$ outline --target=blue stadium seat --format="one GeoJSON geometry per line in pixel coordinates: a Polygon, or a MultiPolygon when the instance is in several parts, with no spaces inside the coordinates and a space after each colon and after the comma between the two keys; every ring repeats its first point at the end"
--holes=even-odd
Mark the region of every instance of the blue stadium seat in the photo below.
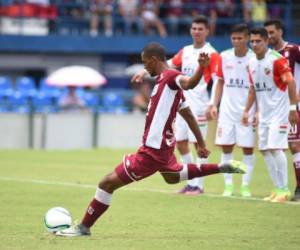
{"type": "Polygon", "coordinates": [[[28,97],[21,92],[17,91],[12,94],[12,95],[8,97],[7,101],[8,109],[13,112],[20,113],[27,113],[30,111],[30,107],[28,101],[28,97]]]}
{"type": "Polygon", "coordinates": [[[42,113],[56,112],[58,109],[56,105],[54,103],[51,96],[44,94],[46,93],[39,92],[32,100],[32,104],[35,112],[42,113]]]}
{"type": "Polygon", "coordinates": [[[39,91],[40,93],[44,93],[44,94],[57,99],[58,98],[62,95],[65,89],[66,88],[60,88],[53,86],[47,84],[45,80],[45,78],[44,78],[40,80],[40,84],[39,91]]]}
{"type": "Polygon", "coordinates": [[[6,102],[7,97],[3,96],[0,96],[0,113],[7,112],[8,112],[7,101],[6,102]]]}
{"type": "Polygon", "coordinates": [[[99,106],[99,96],[97,94],[93,93],[87,93],[89,92],[85,93],[84,92],[83,99],[86,105],[89,109],[93,111],[93,110],[97,110],[99,106]]]}
{"type": "Polygon", "coordinates": [[[13,91],[13,86],[11,78],[7,76],[0,76],[0,97],[7,97],[13,94],[14,90],[13,91]]]}
{"type": "Polygon", "coordinates": [[[16,80],[16,89],[24,95],[29,97],[33,97],[36,95],[37,91],[35,86],[35,82],[33,78],[25,76],[21,76],[23,77],[18,77],[16,80]]]}
{"type": "Polygon", "coordinates": [[[105,92],[102,98],[102,105],[103,111],[110,113],[126,113],[128,112],[128,108],[125,105],[122,95],[116,92],[105,92]]]}

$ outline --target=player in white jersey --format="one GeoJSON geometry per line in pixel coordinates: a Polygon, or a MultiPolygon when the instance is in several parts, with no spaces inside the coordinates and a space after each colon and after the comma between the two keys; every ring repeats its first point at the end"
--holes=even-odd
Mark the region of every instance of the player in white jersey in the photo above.
{"type": "MultiPolygon", "coordinates": [[[[251,126],[246,126],[241,123],[241,120],[248,95],[250,84],[248,74],[248,67],[249,59],[255,55],[247,46],[249,39],[249,30],[246,24],[240,24],[234,26],[231,30],[231,42],[234,47],[221,53],[220,57],[221,61],[217,73],[219,79],[216,86],[212,104],[208,110],[212,118],[216,119],[218,116],[218,123],[215,143],[222,148],[221,162],[228,162],[233,158],[232,154],[235,144],[242,148],[244,156],[243,161],[247,166],[247,173],[243,176],[240,194],[244,197],[251,197],[249,186],[251,179],[254,165],[255,157],[253,153],[253,149],[255,145],[255,123],[251,126]],[[218,106],[220,102],[219,113],[218,115],[218,106]]],[[[225,182],[225,189],[222,196],[232,196],[233,192],[233,179],[231,174],[224,174],[225,182]]],[[[254,123],[255,107],[253,106],[249,113],[249,120],[254,123]]]]}
{"type": "MultiPolygon", "coordinates": [[[[184,47],[174,56],[168,61],[168,65],[174,68],[180,69],[183,74],[190,76],[195,72],[198,66],[197,57],[198,59],[200,53],[206,53],[210,55],[210,64],[199,83],[195,88],[189,90],[185,90],[184,93],[186,99],[197,121],[202,134],[205,140],[207,135],[207,123],[206,112],[209,102],[208,86],[215,80],[215,66],[218,62],[219,55],[209,42],[206,41],[209,31],[207,18],[204,16],[198,16],[193,19],[190,30],[191,37],[193,38],[193,44],[184,47]]],[[[191,143],[197,148],[196,139],[185,121],[179,116],[177,116],[175,126],[177,144],[177,148],[181,156],[181,162],[186,163],[193,163],[193,156],[188,144],[191,143]]],[[[180,194],[194,195],[203,193],[204,190],[203,185],[203,178],[197,178],[188,181],[186,186],[179,190],[180,194]]],[[[196,162],[199,163],[206,163],[207,159],[197,157],[196,162]]]]}
{"type": "MultiPolygon", "coordinates": [[[[290,66],[296,82],[297,95],[298,101],[298,116],[300,113],[299,109],[300,105],[300,49],[299,45],[292,43],[287,42],[283,40],[283,33],[284,27],[281,21],[277,19],[272,19],[265,22],[264,25],[268,32],[269,38],[269,42],[271,46],[288,60],[290,66]]],[[[293,162],[296,180],[296,188],[294,194],[293,201],[300,201],[300,120],[296,125],[290,129],[288,140],[289,140],[289,147],[293,157],[293,162]]]]}
{"type": "MultiPolygon", "coordinates": [[[[210,65],[205,71],[198,85],[195,88],[183,91],[187,101],[197,121],[203,137],[206,138],[207,130],[207,119],[205,115],[209,102],[209,97],[207,89],[208,85],[212,83],[215,74],[216,64],[219,60],[219,56],[214,48],[206,41],[209,31],[207,18],[201,15],[194,18],[191,25],[190,33],[193,40],[193,44],[186,46],[167,62],[170,67],[180,69],[185,75],[190,76],[197,70],[199,54],[204,52],[210,56],[210,65]]],[[[175,135],[177,143],[177,148],[181,156],[181,162],[186,163],[193,163],[193,156],[189,146],[189,142],[194,144],[196,149],[198,146],[195,137],[185,121],[179,116],[177,116],[175,126],[175,135]]],[[[203,178],[196,178],[192,180],[189,180],[187,185],[180,190],[179,193],[190,195],[200,194],[203,193],[203,178]]],[[[137,73],[132,79],[132,81],[141,81],[145,74],[145,71],[137,73]]],[[[197,156],[197,163],[206,163],[208,159],[202,159],[197,156]]]]}
{"type": "Polygon", "coordinates": [[[296,109],[296,88],[294,79],[287,61],[284,57],[274,50],[268,49],[268,34],[266,28],[256,28],[251,30],[250,41],[251,45],[256,56],[250,59],[249,64],[249,75],[251,83],[247,102],[243,116],[243,123],[249,126],[249,112],[256,99],[259,112],[259,125],[258,129],[259,139],[259,149],[262,153],[267,166],[276,191],[264,199],[274,202],[285,202],[288,198],[288,184],[287,159],[284,150],[288,148],[288,141],[287,139],[289,127],[289,122],[293,125],[297,123],[298,119],[298,115],[296,109]]]}

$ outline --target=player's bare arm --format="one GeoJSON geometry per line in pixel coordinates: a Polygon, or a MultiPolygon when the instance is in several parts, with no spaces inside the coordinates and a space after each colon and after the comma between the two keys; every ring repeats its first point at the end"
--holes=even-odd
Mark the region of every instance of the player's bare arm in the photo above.
{"type": "Polygon", "coordinates": [[[148,75],[150,76],[146,69],[142,69],[142,70],[133,75],[132,79],[131,77],[131,82],[134,83],[141,83],[145,77],[149,76],[148,75]]]}
{"type": "Polygon", "coordinates": [[[207,158],[210,153],[207,149],[200,130],[192,112],[189,107],[187,107],[180,110],[179,113],[184,119],[187,123],[190,129],[191,129],[195,136],[196,137],[198,146],[197,151],[199,157],[207,158]]]}
{"type": "Polygon", "coordinates": [[[207,112],[209,116],[213,119],[216,119],[218,115],[218,108],[217,108],[220,102],[222,95],[224,83],[224,80],[221,78],[220,77],[216,83],[216,86],[214,94],[213,101],[212,105],[209,106],[207,112]]]}
{"type": "Polygon", "coordinates": [[[242,119],[242,123],[246,126],[250,125],[249,124],[249,115],[248,113],[254,103],[256,99],[256,97],[255,90],[253,85],[251,85],[249,89],[249,92],[247,101],[243,114],[242,119]]]}
{"type": "Polygon", "coordinates": [[[197,85],[202,77],[205,67],[206,69],[209,65],[210,61],[209,55],[206,53],[200,53],[198,61],[199,65],[198,69],[194,74],[194,75],[190,77],[186,76],[181,76],[179,79],[180,84],[182,88],[183,89],[185,90],[192,89],[197,85]]]}
{"type": "Polygon", "coordinates": [[[298,118],[297,107],[297,99],[296,88],[296,84],[291,72],[287,72],[281,76],[282,80],[282,81],[287,82],[288,86],[288,91],[290,102],[290,107],[289,120],[292,126],[297,124],[299,117],[298,118]]]}

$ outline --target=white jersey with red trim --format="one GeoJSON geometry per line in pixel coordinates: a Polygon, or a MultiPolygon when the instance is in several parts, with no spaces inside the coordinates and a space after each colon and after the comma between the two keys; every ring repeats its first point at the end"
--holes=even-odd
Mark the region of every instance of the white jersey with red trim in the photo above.
{"type": "Polygon", "coordinates": [[[286,72],[291,72],[288,62],[284,57],[274,50],[268,49],[263,59],[259,60],[255,57],[252,57],[249,62],[249,69],[251,84],[253,84],[255,90],[259,113],[259,120],[260,126],[268,126],[275,123],[288,124],[289,105],[290,103],[288,94],[287,83],[281,80],[281,76],[286,72]]]}
{"type": "Polygon", "coordinates": [[[195,116],[199,115],[204,114],[208,106],[209,102],[209,97],[207,89],[207,85],[215,78],[216,64],[218,61],[218,55],[216,50],[208,42],[201,48],[195,48],[194,45],[190,45],[186,46],[182,49],[172,58],[168,60],[168,64],[172,67],[180,68],[182,73],[188,76],[192,76],[199,66],[198,62],[199,54],[202,53],[206,53],[210,55],[210,65],[204,72],[203,76],[200,81],[198,85],[193,89],[189,90],[184,90],[184,94],[189,105],[195,116]]]}
{"type": "MultiPolygon", "coordinates": [[[[242,57],[236,56],[233,48],[222,52],[220,56],[221,58],[220,66],[217,73],[218,77],[223,79],[224,83],[221,102],[220,107],[219,117],[219,121],[226,122],[236,123],[240,123],[242,118],[243,112],[246,104],[249,91],[250,83],[248,72],[248,67],[249,61],[251,57],[255,56],[253,52],[249,49],[246,55],[242,57]]],[[[253,106],[249,112],[249,121],[253,121],[255,110],[255,106],[253,106]]]]}

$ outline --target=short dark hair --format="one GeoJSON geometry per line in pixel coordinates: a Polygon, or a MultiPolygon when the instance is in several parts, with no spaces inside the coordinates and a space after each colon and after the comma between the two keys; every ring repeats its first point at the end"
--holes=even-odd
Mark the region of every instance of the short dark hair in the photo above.
{"type": "Polygon", "coordinates": [[[249,28],[247,24],[239,24],[232,26],[232,27],[230,31],[230,34],[237,33],[244,33],[248,35],[249,35],[249,28]]]}
{"type": "Polygon", "coordinates": [[[263,27],[258,27],[251,29],[250,34],[260,35],[262,38],[267,39],[268,39],[268,34],[267,30],[263,27]]]}
{"type": "Polygon", "coordinates": [[[275,29],[279,29],[284,30],[284,26],[283,22],[279,19],[271,19],[264,22],[264,27],[268,26],[273,25],[277,28],[275,29]]]}
{"type": "Polygon", "coordinates": [[[143,48],[143,52],[146,57],[150,57],[153,56],[158,58],[159,60],[164,61],[166,60],[166,55],[164,47],[158,43],[154,42],[152,42],[148,44],[143,48]]]}
{"type": "Polygon", "coordinates": [[[192,24],[195,23],[200,24],[204,24],[207,28],[208,26],[208,20],[206,16],[202,15],[199,15],[195,16],[192,20],[192,24]]]}

